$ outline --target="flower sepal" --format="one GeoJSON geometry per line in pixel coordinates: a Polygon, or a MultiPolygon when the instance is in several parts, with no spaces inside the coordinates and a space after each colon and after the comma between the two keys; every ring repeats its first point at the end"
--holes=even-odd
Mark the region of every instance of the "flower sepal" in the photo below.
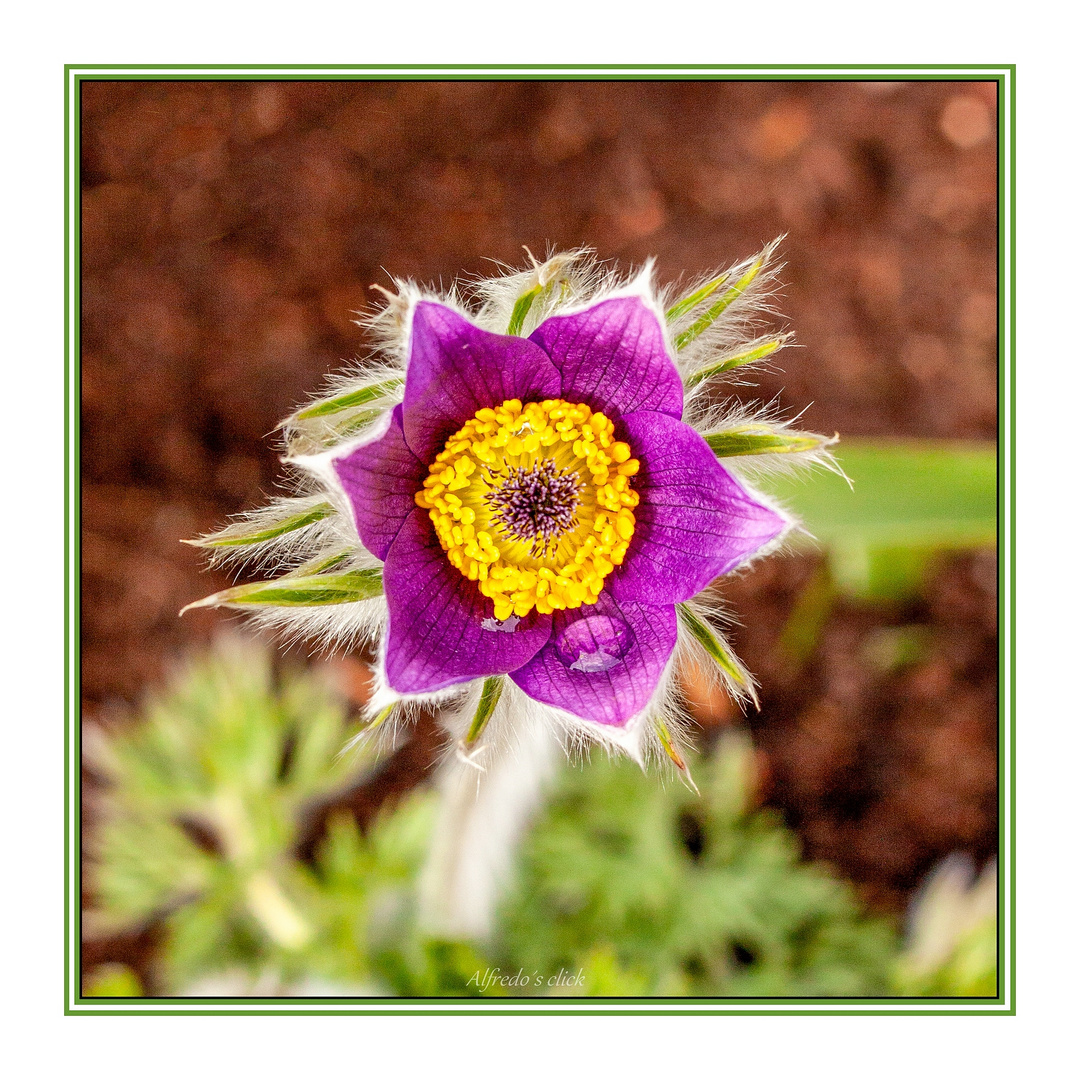
{"type": "Polygon", "coordinates": [[[704,439],[718,458],[722,458],[768,454],[811,454],[835,445],[838,441],[838,435],[830,437],[808,432],[790,430],[764,423],[744,423],[716,431],[704,433],[704,439]]]}
{"type": "Polygon", "coordinates": [[[276,607],[312,607],[355,603],[381,596],[383,591],[381,571],[378,567],[335,574],[317,574],[294,577],[285,577],[242,585],[221,591],[187,605],[181,612],[204,607],[222,606],[245,607],[271,606],[276,607]]]}

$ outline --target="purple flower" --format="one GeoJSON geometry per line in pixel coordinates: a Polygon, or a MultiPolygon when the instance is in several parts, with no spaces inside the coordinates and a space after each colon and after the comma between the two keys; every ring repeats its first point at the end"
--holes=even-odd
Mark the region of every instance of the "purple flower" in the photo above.
{"type": "Polygon", "coordinates": [[[769,279],[770,246],[756,258],[699,283],[664,309],[645,271],[622,283],[580,252],[557,255],[530,270],[481,281],[472,287],[473,305],[423,292],[406,281],[367,325],[382,342],[377,361],[338,379],[331,395],[313,401],[284,423],[289,465],[299,471],[298,496],[283,498],[200,541],[220,563],[238,557],[271,561],[287,573],[272,580],[239,586],[198,602],[243,606],[265,623],[337,645],[376,644],[378,660],[371,729],[411,702],[453,703],[442,719],[470,750],[493,716],[502,737],[535,722],[556,727],[564,737],[596,739],[643,759],[642,749],[660,747],[682,769],[673,670],[690,651],[715,661],[715,673],[736,696],[753,697],[753,682],[710,621],[703,589],[774,545],[792,522],[747,484],[748,463],[828,462],[828,439],[787,429],[771,412],[718,406],[707,392],[726,375],[768,357],[786,343],[787,335],[746,338],[769,279]]]}
{"type": "Polygon", "coordinates": [[[364,545],[384,563],[383,582],[389,614],[384,663],[388,687],[402,695],[426,694],[479,678],[506,674],[530,698],[597,724],[622,726],[649,705],[679,637],[675,604],[688,600],[776,539],[786,519],[751,493],[722,466],[702,436],[682,420],[685,395],[661,318],[642,295],[622,295],[543,321],[528,338],[491,333],[445,304],[423,299],[412,308],[404,396],[381,435],[336,457],[333,463],[364,545]]]}

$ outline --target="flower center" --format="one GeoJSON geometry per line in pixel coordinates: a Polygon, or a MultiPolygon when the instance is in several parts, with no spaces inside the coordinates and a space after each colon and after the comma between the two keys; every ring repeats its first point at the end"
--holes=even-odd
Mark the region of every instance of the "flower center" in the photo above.
{"type": "Polygon", "coordinates": [[[494,602],[496,620],[522,617],[534,608],[542,614],[596,603],[608,574],[622,562],[636,525],[633,510],[639,500],[629,483],[640,467],[627,443],[615,441],[612,421],[586,406],[557,399],[524,404],[513,398],[496,407],[482,409],[445,443],[414,501],[427,511],[450,562],[494,602]]]}
{"type": "Polygon", "coordinates": [[[580,492],[583,482],[576,471],[560,470],[552,458],[542,458],[530,466],[507,467],[491,474],[496,483],[485,495],[485,500],[493,512],[493,521],[504,535],[512,539],[532,543],[532,556],[549,554],[557,540],[577,525],[576,511],[580,502],[580,492]]]}

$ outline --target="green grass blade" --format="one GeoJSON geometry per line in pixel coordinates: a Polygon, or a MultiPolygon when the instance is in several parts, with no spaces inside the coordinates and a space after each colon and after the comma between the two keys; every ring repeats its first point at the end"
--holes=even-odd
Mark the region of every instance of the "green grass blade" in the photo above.
{"type": "Polygon", "coordinates": [[[210,536],[182,542],[195,546],[214,549],[228,547],[249,546],[265,542],[306,527],[335,513],[333,506],[327,502],[321,502],[300,512],[268,525],[255,522],[232,525],[210,536]]]}
{"type": "Polygon", "coordinates": [[[722,640],[702,618],[686,604],[677,604],[678,616],[684,627],[689,631],[732,684],[746,695],[757,705],[758,701],[756,690],[752,681],[742,665],[722,640]]]}
{"type": "Polygon", "coordinates": [[[365,405],[393,394],[404,384],[404,378],[393,378],[383,382],[362,388],[352,392],[318,402],[294,414],[293,419],[300,421],[318,418],[338,413],[345,410],[365,405]]]}
{"type": "Polygon", "coordinates": [[[685,379],[686,388],[690,388],[713,376],[722,374],[747,364],[752,363],[767,357],[778,350],[787,340],[786,336],[771,340],[740,353],[726,358],[714,364],[693,373],[685,379]]]}
{"type": "Polygon", "coordinates": [[[760,258],[753,263],[742,277],[730,288],[701,316],[686,330],[675,337],[676,349],[680,350],[693,341],[712,325],[731,305],[743,295],[757,277],[764,265],[764,259],[760,258]]]}
{"type": "Polygon", "coordinates": [[[484,680],[478,705],[465,739],[466,746],[470,746],[478,740],[491,717],[500,699],[503,690],[505,679],[499,675],[484,680]]]}
{"type": "Polygon", "coordinates": [[[776,453],[797,453],[815,450],[831,444],[836,439],[807,432],[788,432],[772,430],[766,425],[754,425],[737,427],[704,435],[705,440],[718,458],[776,453]]]}
{"type": "Polygon", "coordinates": [[[997,537],[997,449],[990,444],[923,441],[845,440],[833,454],[851,482],[825,471],[811,479],[775,476],[761,484],[795,511],[810,532],[828,551],[831,569],[838,585],[845,591],[869,597],[900,597],[917,591],[928,558],[938,551],[994,545],[997,537]]]}
{"type": "Polygon", "coordinates": [[[242,585],[219,592],[187,606],[184,611],[194,608],[225,605],[244,607],[257,606],[301,607],[349,603],[371,598],[382,593],[382,568],[375,568],[348,572],[336,575],[317,575],[293,578],[285,577],[273,580],[242,585]]]}

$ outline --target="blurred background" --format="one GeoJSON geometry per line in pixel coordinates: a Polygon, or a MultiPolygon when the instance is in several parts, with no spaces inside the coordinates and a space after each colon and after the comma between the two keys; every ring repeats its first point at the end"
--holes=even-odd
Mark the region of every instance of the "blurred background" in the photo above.
{"type": "MultiPolygon", "coordinates": [[[[935,880],[955,905],[995,855],[997,836],[997,619],[993,444],[997,433],[996,84],[955,82],[99,82],[82,82],[82,705],[91,759],[84,772],[85,883],[84,986],[101,993],[177,993],[239,967],[250,975],[229,992],[281,993],[313,977],[401,993],[468,992],[443,970],[471,969],[473,954],[358,959],[352,968],[298,960],[303,948],[270,916],[269,944],[257,942],[273,904],[227,888],[187,931],[174,918],[206,898],[228,846],[197,822],[198,784],[181,807],[164,787],[138,800],[131,785],[144,700],[237,618],[204,609],[177,618],[180,607],[230,583],[181,543],[273,494],[281,476],[271,431],[343,361],[365,352],[355,319],[393,274],[440,284],[553,248],[585,245],[625,266],[655,255],[662,283],[735,263],[784,232],[778,327],[791,326],[798,342],[738,397],[774,399],[807,429],[842,434],[838,454],[857,490],[826,477],[785,489],[823,544],[768,561],[720,588],[736,619],[732,642],[761,683],[762,709],[744,717],[731,702],[690,679],[704,768],[738,811],[701,821],[668,789],[657,811],[693,863],[707,834],[761,820],[791,843],[793,875],[819,864],[846,899],[747,945],[749,930],[700,929],[727,950],[718,968],[698,946],[670,953],[680,975],[645,969],[629,946],[580,935],[546,956],[517,913],[509,917],[500,957],[589,964],[591,993],[954,993],[940,980],[894,974],[916,947],[913,914],[935,880]],[[791,964],[760,978],[774,933],[796,947],[807,925],[835,918],[871,927],[861,949],[829,960],[838,971],[864,966],[867,978],[802,977],[791,964]],[[153,822],[176,825],[187,849],[161,875],[192,870],[187,892],[149,887],[136,899],[112,871],[155,836],[153,822]],[[221,938],[232,904],[255,919],[221,938]],[[220,946],[184,954],[183,935],[220,946]]],[[[375,853],[357,853],[419,804],[442,742],[431,719],[387,759],[290,795],[272,860],[290,859],[312,880],[280,889],[318,939],[317,892],[335,850],[342,880],[386,872],[375,853]]],[[[308,658],[295,646],[289,656],[339,703],[344,726],[368,693],[363,657],[308,658]]],[[[558,800],[522,872],[558,880],[558,800]]],[[[614,801],[589,808],[569,790],[566,805],[599,821],[637,782],[619,771],[590,787],[614,801]]],[[[173,702],[173,725],[199,711],[173,702]]],[[[253,714],[277,709],[266,687],[253,714]]],[[[189,701],[196,676],[171,691],[189,701]]],[[[333,910],[363,908],[355,895],[333,910]]]]}

